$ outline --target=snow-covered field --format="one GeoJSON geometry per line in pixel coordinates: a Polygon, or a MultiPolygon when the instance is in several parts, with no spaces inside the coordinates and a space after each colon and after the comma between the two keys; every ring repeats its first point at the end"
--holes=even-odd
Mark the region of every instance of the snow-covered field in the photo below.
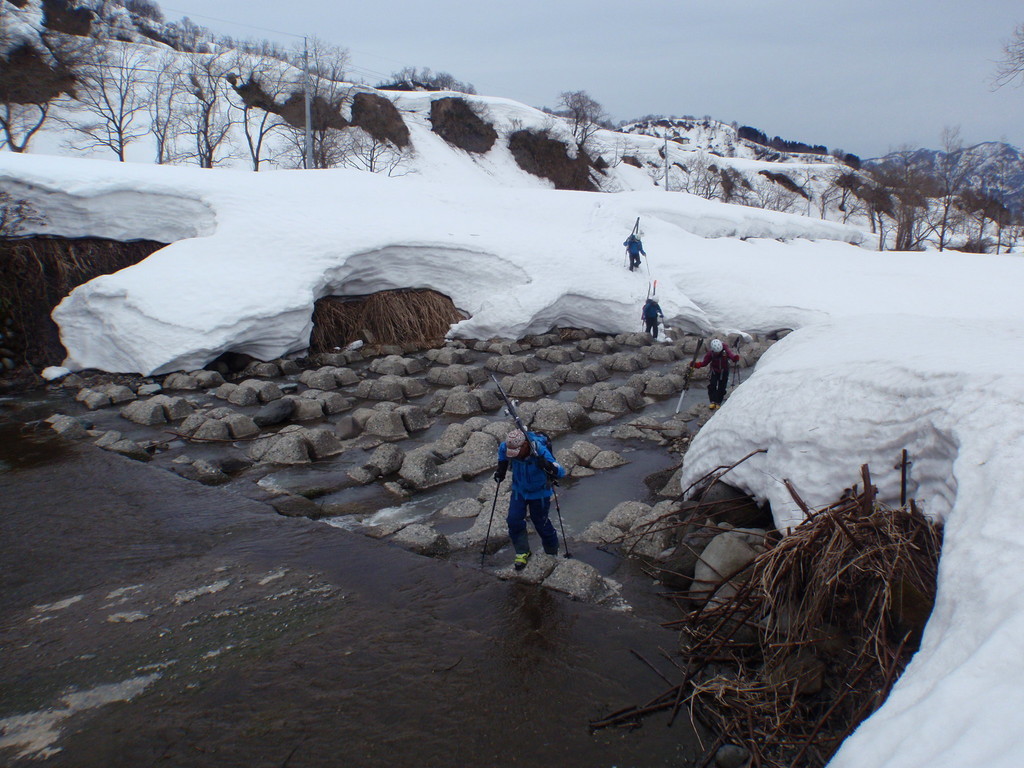
{"type": "MultiPolygon", "coordinates": [[[[682,484],[761,447],[768,450],[733,471],[732,482],[771,502],[781,528],[799,519],[780,481],[789,479],[812,505],[833,501],[867,462],[884,501],[898,500],[898,473],[891,468],[904,447],[911,453],[911,491],[927,512],[947,523],[938,598],[921,650],[885,705],[849,740],[833,763],[837,766],[1018,766],[1024,763],[1024,739],[1013,726],[1024,703],[1024,657],[1016,650],[1024,619],[1024,540],[1017,522],[1024,485],[1024,260],[1017,256],[877,252],[857,246],[867,234],[835,224],[652,190],[609,194],[558,192],[523,177],[511,159],[492,154],[483,162],[449,151],[425,130],[413,133],[422,172],[395,179],[352,171],[215,171],[0,153],[0,188],[32,202],[47,219],[43,232],[173,241],[141,264],[77,288],[55,312],[69,356],[67,366],[150,373],[196,368],[229,348],[269,359],[306,347],[314,299],[327,294],[358,294],[398,287],[427,287],[446,293],[469,318],[451,329],[452,337],[516,337],[558,326],[586,326],[610,332],[638,329],[640,307],[653,280],[669,325],[705,333],[798,328],[774,347],[693,442],[682,484]],[[625,270],[621,243],[639,216],[648,257],[642,274],[625,270]]],[[[625,165],[619,171],[625,189],[632,171],[625,165]]]]}

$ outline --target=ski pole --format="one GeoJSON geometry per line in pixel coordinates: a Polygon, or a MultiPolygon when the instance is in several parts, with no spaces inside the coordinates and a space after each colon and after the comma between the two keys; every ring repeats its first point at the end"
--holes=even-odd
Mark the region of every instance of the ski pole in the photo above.
{"type": "Polygon", "coordinates": [[[483,567],[489,541],[489,535],[499,493],[501,482],[499,481],[496,485],[496,489],[489,520],[482,553],[481,556],[481,567],[483,567]]]}
{"type": "Polygon", "coordinates": [[[555,490],[556,483],[552,482],[551,488],[555,502],[556,510],[562,534],[562,539],[565,550],[564,557],[568,559],[572,557],[571,553],[569,552],[568,543],[561,514],[557,493],[555,490]]]}
{"type": "Polygon", "coordinates": [[[696,360],[704,341],[701,337],[696,347],[690,365],[687,369],[685,376],[685,383],[676,405],[675,413],[678,414],[680,410],[684,396],[689,386],[692,379],[693,364],[696,360]]]}

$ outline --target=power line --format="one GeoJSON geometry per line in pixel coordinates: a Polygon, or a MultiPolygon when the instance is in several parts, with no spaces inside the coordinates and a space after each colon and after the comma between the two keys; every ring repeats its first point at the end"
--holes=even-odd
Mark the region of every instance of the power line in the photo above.
{"type": "Polygon", "coordinates": [[[189,18],[193,16],[203,19],[225,23],[236,26],[298,38],[304,38],[304,35],[247,24],[235,21],[184,11],[180,9],[171,8],[164,6],[164,9],[180,13],[189,18]]]}

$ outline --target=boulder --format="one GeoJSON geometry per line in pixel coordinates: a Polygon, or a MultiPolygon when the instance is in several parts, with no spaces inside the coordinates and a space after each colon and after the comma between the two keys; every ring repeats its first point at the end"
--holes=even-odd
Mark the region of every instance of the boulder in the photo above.
{"type": "Polygon", "coordinates": [[[394,535],[393,541],[407,549],[421,555],[432,557],[446,557],[451,551],[450,546],[446,537],[429,526],[423,524],[415,523],[405,527],[394,535]]]}
{"type": "Polygon", "coordinates": [[[604,580],[594,567],[577,559],[559,559],[552,573],[543,580],[542,586],[564,593],[577,600],[590,602],[601,596],[604,591],[604,580]]]}
{"type": "Polygon", "coordinates": [[[279,386],[271,381],[265,381],[257,379],[247,379],[238,384],[242,389],[246,388],[251,389],[257,393],[260,402],[266,403],[281,398],[283,394],[279,386]]]}
{"type": "Polygon", "coordinates": [[[405,452],[396,445],[387,443],[378,447],[373,453],[367,463],[367,466],[376,469],[381,476],[388,475],[397,472],[401,467],[405,457],[405,452]]]}
{"type": "Polygon", "coordinates": [[[62,414],[56,414],[45,420],[50,424],[52,429],[63,437],[70,439],[83,439],[89,436],[86,427],[77,418],[62,414]]]}
{"type": "Polygon", "coordinates": [[[260,427],[273,426],[287,421],[295,408],[294,399],[289,397],[273,401],[264,405],[253,415],[252,419],[255,424],[260,427]]]}

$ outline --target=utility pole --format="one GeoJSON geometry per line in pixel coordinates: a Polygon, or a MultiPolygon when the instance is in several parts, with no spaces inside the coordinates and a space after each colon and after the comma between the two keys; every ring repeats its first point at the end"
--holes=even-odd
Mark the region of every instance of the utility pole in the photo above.
{"type": "Polygon", "coordinates": [[[308,169],[313,167],[312,150],[311,115],[311,87],[307,38],[304,37],[304,91],[305,125],[304,160],[304,167],[308,169]]]}
{"type": "Polygon", "coordinates": [[[664,186],[666,191],[669,191],[669,165],[668,152],[667,133],[664,139],[664,146],[663,150],[664,156],[664,186]]]}

